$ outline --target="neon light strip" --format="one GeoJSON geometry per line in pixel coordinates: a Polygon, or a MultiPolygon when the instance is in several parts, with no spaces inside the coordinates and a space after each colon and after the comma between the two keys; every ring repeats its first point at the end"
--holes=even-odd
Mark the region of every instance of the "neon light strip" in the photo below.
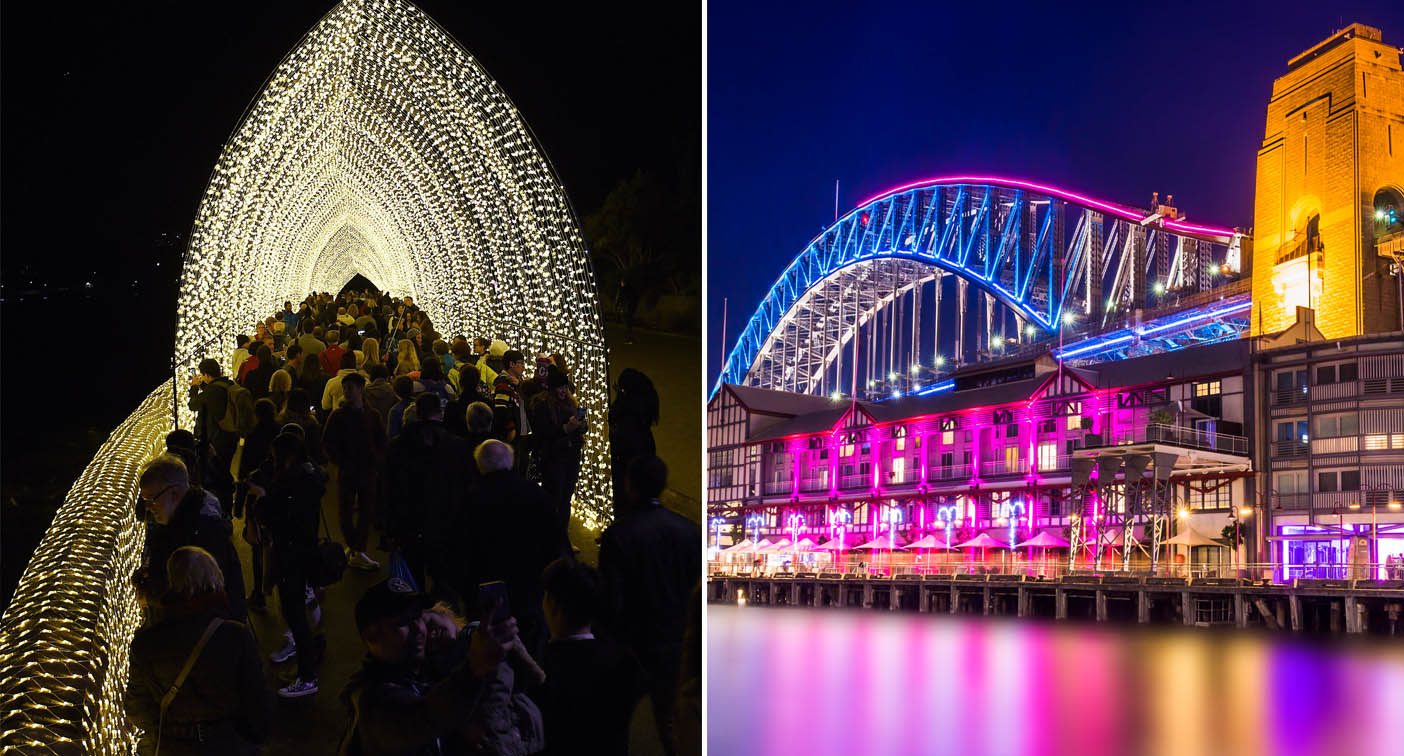
{"type": "Polygon", "coordinates": [[[1146,328],[1137,332],[1141,335],[1150,335],[1198,320],[1214,318],[1251,308],[1251,300],[1206,313],[1197,314],[1151,328],[1146,328]]]}
{"type": "MultiPolygon", "coordinates": [[[[1098,208],[1126,219],[1139,222],[1145,218],[1142,214],[1134,210],[1057,188],[1017,179],[985,176],[954,176],[917,181],[879,193],[863,201],[855,210],[865,207],[878,200],[913,189],[942,184],[998,184],[1041,192],[1069,199],[1082,204],[1098,208]]],[[[1230,237],[1236,236],[1236,232],[1230,229],[1200,226],[1174,220],[1165,220],[1164,224],[1171,228],[1230,237]]]]}

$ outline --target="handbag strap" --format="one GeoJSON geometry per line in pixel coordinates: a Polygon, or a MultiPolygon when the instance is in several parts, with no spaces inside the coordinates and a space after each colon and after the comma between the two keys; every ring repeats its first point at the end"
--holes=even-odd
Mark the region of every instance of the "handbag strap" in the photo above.
{"type": "Polygon", "coordinates": [[[171,687],[160,700],[156,753],[159,754],[161,731],[167,709],[177,695],[184,682],[193,668],[207,642],[217,629],[228,620],[216,616],[210,622],[194,647],[171,687]]]}

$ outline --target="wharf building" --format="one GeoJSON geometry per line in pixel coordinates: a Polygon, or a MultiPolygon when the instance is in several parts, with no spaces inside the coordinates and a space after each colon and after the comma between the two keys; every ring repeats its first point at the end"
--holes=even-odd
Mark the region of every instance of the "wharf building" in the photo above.
{"type": "Polygon", "coordinates": [[[982,534],[1009,546],[1043,532],[1093,567],[1145,569],[1186,539],[1189,563],[1248,564],[1278,580],[1404,577],[1404,70],[1379,29],[1353,23],[1289,60],[1270,93],[1257,165],[1253,228],[1227,230],[1188,222],[1170,202],[1140,209],[1020,180],[956,177],[908,184],[861,205],[813,241],[780,278],[733,350],[708,405],[708,512],[712,546],[768,539],[859,545],[885,535],[892,544],[930,537],[963,542],[982,534]],[[1058,259],[1046,281],[1030,274],[1045,257],[1058,259]]]}

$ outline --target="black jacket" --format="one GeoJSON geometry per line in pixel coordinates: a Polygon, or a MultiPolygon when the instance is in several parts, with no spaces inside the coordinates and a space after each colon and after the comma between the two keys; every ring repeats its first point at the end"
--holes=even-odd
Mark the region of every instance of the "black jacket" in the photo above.
{"type": "Polygon", "coordinates": [[[619,513],[618,519],[601,535],[599,566],[608,587],[610,598],[609,627],[613,635],[631,648],[646,668],[677,663],[686,624],[692,591],[699,578],[697,566],[702,563],[701,533],[697,525],[680,515],[666,509],[654,499],[642,508],[619,513]]]}
{"type": "Polygon", "coordinates": [[[322,472],[309,461],[288,470],[278,472],[270,458],[252,479],[265,489],[265,496],[257,500],[256,509],[260,524],[265,527],[273,549],[273,558],[280,574],[299,570],[315,549],[322,497],[325,491],[325,479],[322,472]]]}
{"type": "MultiPolygon", "coordinates": [[[[176,754],[251,754],[268,733],[273,707],[272,693],[264,680],[259,649],[247,627],[238,623],[226,623],[215,630],[167,711],[160,752],[164,756],[176,754]],[[211,733],[203,743],[191,738],[194,723],[205,723],[211,733]]],[[[217,609],[188,612],[171,609],[163,621],[137,631],[130,648],[130,681],[125,696],[128,717],[145,731],[138,752],[145,754],[154,751],[160,703],[212,619],[224,615],[217,609]]]]}
{"type": "Polygon", "coordinates": [[[468,469],[473,462],[466,443],[447,429],[442,422],[419,420],[406,425],[400,434],[389,444],[384,475],[384,498],[390,533],[402,546],[418,542],[435,549],[451,543],[461,544],[463,538],[454,532],[456,525],[463,523],[460,515],[466,502],[469,482],[468,469]]]}
{"type": "Polygon", "coordinates": [[[171,521],[165,526],[149,521],[143,562],[144,572],[141,588],[148,597],[162,597],[167,591],[166,563],[173,552],[182,546],[193,545],[204,549],[213,556],[221,568],[230,604],[230,618],[241,621],[246,617],[244,586],[241,563],[232,541],[232,523],[224,518],[218,498],[200,488],[191,488],[179,503],[171,521]]]}
{"type": "Polygon", "coordinates": [[[547,645],[542,664],[546,674],[546,683],[538,697],[546,730],[547,754],[623,754],[627,752],[630,718],[643,689],[639,663],[626,647],[603,639],[554,640],[547,645]]]}
{"type": "Polygon", "coordinates": [[[472,753],[459,731],[471,722],[481,722],[484,705],[488,705],[486,685],[472,676],[466,664],[435,685],[410,666],[388,664],[367,656],[361,669],[354,674],[340,694],[341,700],[351,713],[351,728],[345,753],[366,756],[389,754],[412,756],[435,756],[472,753]]]}
{"type": "MultiPolygon", "coordinates": [[[[512,608],[519,620],[526,621],[529,615],[540,612],[539,576],[547,564],[562,555],[552,507],[540,486],[508,470],[492,472],[481,477],[465,511],[466,521],[459,531],[468,535],[467,555],[471,579],[479,583],[500,579],[507,583],[512,608]]],[[[692,566],[695,573],[701,558],[692,566]]]]}

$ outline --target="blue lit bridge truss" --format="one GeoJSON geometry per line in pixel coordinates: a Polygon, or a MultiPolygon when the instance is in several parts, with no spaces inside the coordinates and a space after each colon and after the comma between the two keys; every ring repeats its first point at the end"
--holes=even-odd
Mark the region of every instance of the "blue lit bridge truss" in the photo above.
{"type": "Polygon", "coordinates": [[[1023,180],[982,177],[955,177],[925,181],[892,190],[862,203],[814,238],[782,273],[743,330],[718,381],[804,393],[878,399],[925,389],[954,367],[983,359],[999,358],[1038,342],[1063,342],[1062,357],[1071,360],[1107,359],[1235,337],[1247,326],[1246,309],[1225,311],[1248,300],[1241,290],[1226,299],[1223,284],[1238,273],[1240,235],[1233,230],[1190,224],[1165,205],[1149,210],[1106,202],[1023,180]],[[1192,318],[1170,317],[1178,309],[1194,309],[1192,318]]]}

